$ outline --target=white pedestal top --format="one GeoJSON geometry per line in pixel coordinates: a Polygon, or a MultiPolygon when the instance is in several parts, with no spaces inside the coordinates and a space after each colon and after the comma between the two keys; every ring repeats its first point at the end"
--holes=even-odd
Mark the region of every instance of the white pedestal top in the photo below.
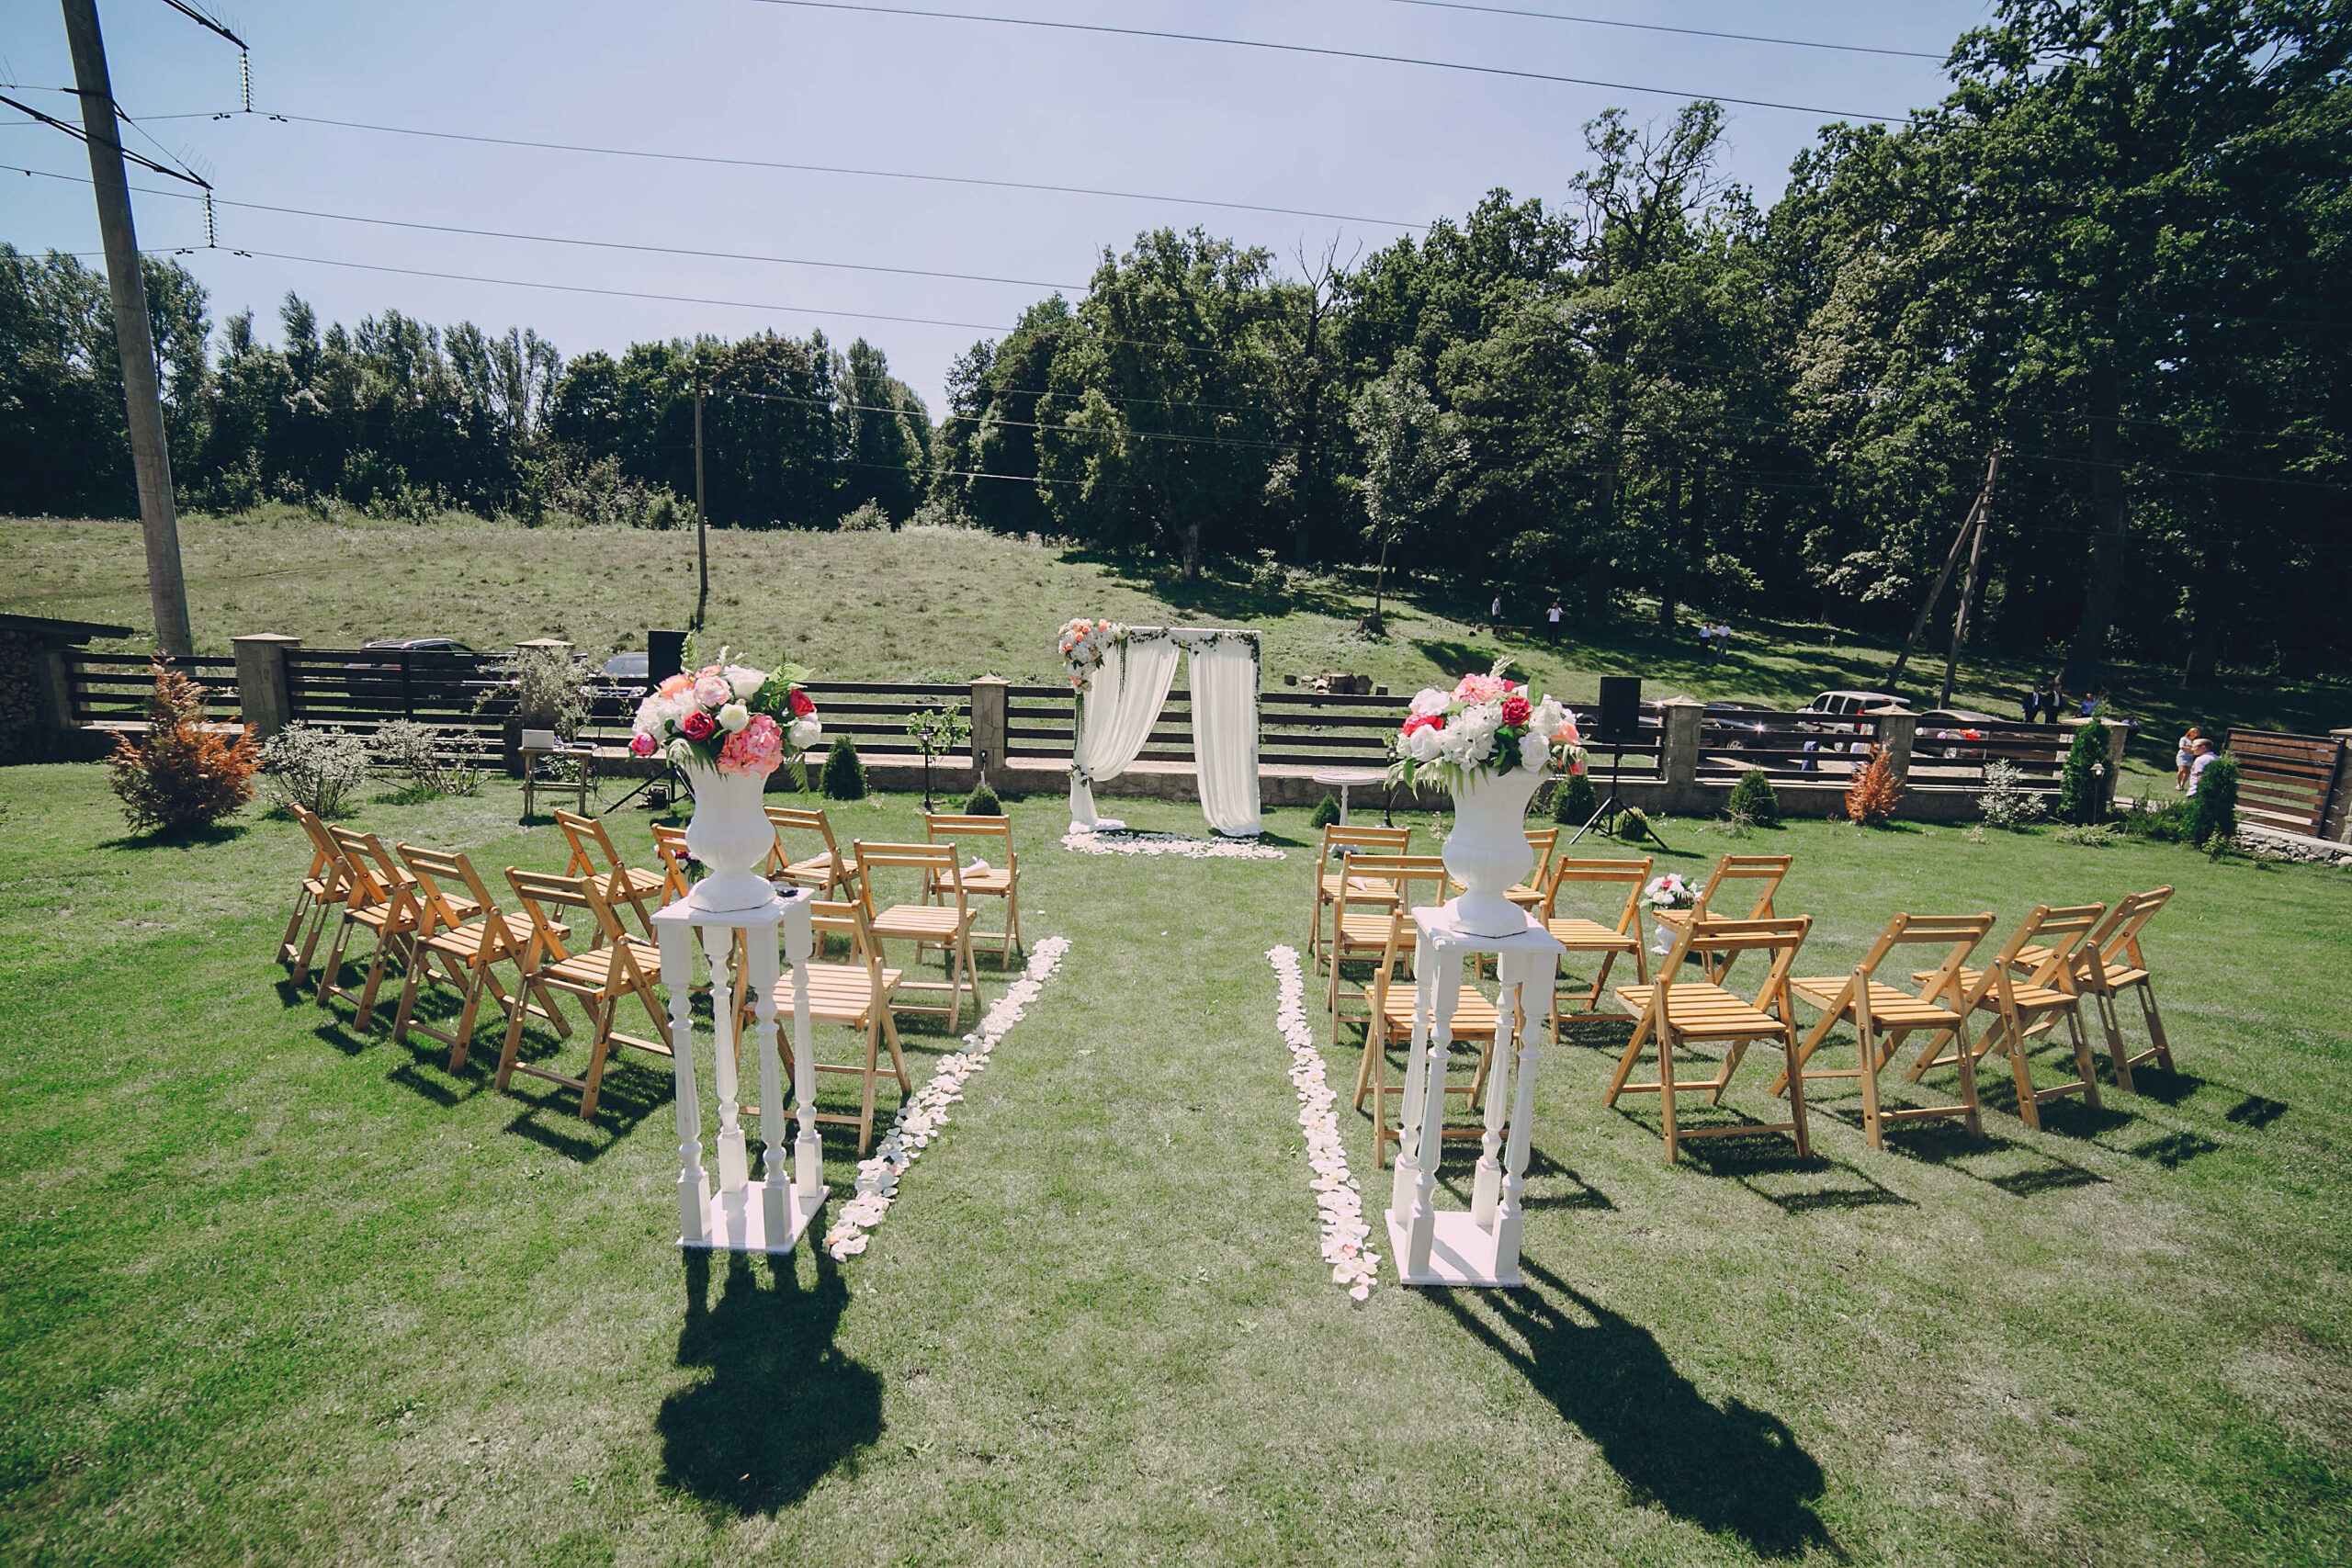
{"type": "Polygon", "coordinates": [[[1312,782],[1321,784],[1338,786],[1367,785],[1381,783],[1386,775],[1382,771],[1363,770],[1328,770],[1310,774],[1312,782]]]}
{"type": "Polygon", "coordinates": [[[1468,951],[1503,954],[1565,954],[1566,949],[1533,915],[1526,916],[1526,928],[1517,934],[1499,937],[1475,935],[1459,930],[1446,906],[1425,906],[1412,910],[1414,921],[1422,938],[1442,951],[1459,953],[1468,951]]]}
{"type": "Polygon", "coordinates": [[[739,910],[718,911],[702,909],[693,905],[690,898],[678,899],[656,911],[650,919],[656,925],[672,924],[692,927],[724,926],[730,928],[756,929],[780,924],[795,906],[813,901],[813,893],[806,887],[788,888],[779,888],[767,905],[739,910]]]}

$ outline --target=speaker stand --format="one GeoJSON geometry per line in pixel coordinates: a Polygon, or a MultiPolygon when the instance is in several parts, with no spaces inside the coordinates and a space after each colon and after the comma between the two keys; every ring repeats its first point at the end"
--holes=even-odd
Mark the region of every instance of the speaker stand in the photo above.
{"type": "MultiPolygon", "coordinates": [[[[1628,807],[1619,795],[1619,783],[1622,773],[1622,748],[1612,748],[1612,762],[1609,792],[1597,809],[1568,840],[1572,847],[1602,818],[1611,818],[1628,807]]],[[[1645,815],[1644,819],[1644,836],[1663,850],[1671,851],[1645,815]]]]}

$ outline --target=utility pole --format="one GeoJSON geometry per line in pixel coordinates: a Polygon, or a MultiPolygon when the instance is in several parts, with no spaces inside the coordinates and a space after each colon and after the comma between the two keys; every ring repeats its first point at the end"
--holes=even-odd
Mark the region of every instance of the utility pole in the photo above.
{"type": "Polygon", "coordinates": [[[1988,460],[1987,473],[1956,536],[1942,569],[1918,615],[1887,681],[1887,691],[1897,698],[1901,696],[1900,682],[1909,659],[1930,619],[1943,592],[1957,567],[1962,555],[1973,537],[1982,538],[1976,530],[1989,506],[2003,451],[1997,445],[1988,460]]]}
{"type": "Polygon", "coordinates": [[[1937,707],[1949,709],[1958,660],[1964,637],[1970,607],[1977,593],[1981,580],[1981,561],[1992,508],[1993,486],[2001,455],[1996,447],[1991,461],[1986,480],[1975,510],[1976,525],[1969,556],[1968,572],[1957,609],[1937,707]]]}
{"type": "Polygon", "coordinates": [[[707,511],[705,502],[704,454],[704,412],[705,391],[702,382],[697,378],[695,392],[695,474],[697,558],[699,583],[695,626],[700,628],[709,588],[707,544],[707,511]]]}
{"type": "Polygon", "coordinates": [[[158,652],[174,659],[193,656],[193,647],[176,528],[170,465],[160,400],[159,374],[110,83],[95,0],[62,0],[82,111],[109,285],[140,503],[153,619],[158,652]]]}

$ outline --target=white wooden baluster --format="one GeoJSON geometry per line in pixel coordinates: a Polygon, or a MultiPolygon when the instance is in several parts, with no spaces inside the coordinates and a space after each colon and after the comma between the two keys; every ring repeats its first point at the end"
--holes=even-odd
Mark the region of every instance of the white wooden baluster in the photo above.
{"type": "Polygon", "coordinates": [[[670,1024],[680,1168],[677,1183],[681,1245],[700,1246],[707,1241],[706,1220],[708,1200],[708,1179],[703,1166],[698,1093],[694,1065],[694,1034],[691,1003],[694,934],[692,927],[680,919],[657,924],[663,980],[670,1000],[670,1024]]]}
{"type": "Polygon", "coordinates": [[[1408,1236],[1408,1247],[1401,1272],[1411,1277],[1430,1272],[1430,1252],[1435,1227],[1436,1169],[1441,1161],[1446,1080],[1453,1038],[1453,1023],[1462,981],[1462,956],[1440,943],[1432,945],[1436,963],[1432,1025],[1423,1076],[1417,1152],[1417,1168],[1408,1236]]]}
{"type": "MultiPolygon", "coordinates": [[[[786,1154],[786,1120],[781,1085],[775,994],[778,967],[776,932],[772,928],[752,931],[746,981],[754,988],[756,1021],[755,1043],[760,1066],[763,1127],[765,1142],[763,1165],[762,1208],[764,1235],[773,1249],[777,1238],[793,1236],[786,1154]]],[[[796,1047],[796,1059],[805,1055],[805,1044],[796,1047]]]]}
{"type": "MultiPolygon", "coordinates": [[[[1426,931],[1417,932],[1413,965],[1415,979],[1413,1025],[1409,1043],[1400,1118],[1397,1156],[1393,1167],[1389,1214],[1401,1220],[1409,1213],[1419,1172],[1418,1142],[1422,1087],[1425,1081],[1426,1050],[1430,1032],[1430,989],[1426,981],[1435,958],[1426,931]]],[[[1385,1120],[1385,1107],[1374,1106],[1375,1116],[1385,1120]]]]}
{"type": "MultiPolygon", "coordinates": [[[[1522,1230],[1522,1200],[1532,1133],[1533,1092],[1540,1057],[1540,1032],[1521,1026],[1501,1202],[1494,1225],[1494,1270],[1498,1276],[1515,1279],[1519,1274],[1518,1263],[1522,1230]]],[[[1514,961],[1522,967],[1520,978],[1521,995],[1531,990],[1547,998],[1555,993],[1557,953],[1513,954],[1514,961]]]]}
{"type": "Polygon", "coordinates": [[[811,1049],[808,964],[812,949],[811,899],[804,895],[795,898],[786,910],[783,921],[784,945],[792,964],[795,982],[793,1029],[795,1095],[797,1102],[798,1130],[795,1150],[797,1195],[805,1209],[813,1207],[825,1195],[821,1177],[821,1144],[815,1124],[815,1074],[811,1049]]]}
{"type": "MultiPolygon", "coordinates": [[[[715,1089],[719,1100],[720,1125],[717,1138],[720,1193],[728,1195],[742,1194],[748,1182],[748,1159],[743,1131],[740,1122],[739,1063],[735,1033],[738,976],[731,972],[730,953],[733,931],[721,925],[702,926],[701,934],[712,980],[715,1089]]],[[[731,1215],[741,1213],[741,1198],[728,1206],[731,1215]]]]}
{"type": "Polygon", "coordinates": [[[1497,965],[1498,981],[1497,1036],[1493,1043],[1485,1098],[1481,1154],[1476,1165],[1471,1212],[1473,1223],[1487,1230],[1493,1227],[1502,1173],[1499,1157],[1503,1144],[1503,1120],[1518,1037],[1524,1026],[1519,989],[1512,980],[1512,956],[1499,955],[1497,965]]]}

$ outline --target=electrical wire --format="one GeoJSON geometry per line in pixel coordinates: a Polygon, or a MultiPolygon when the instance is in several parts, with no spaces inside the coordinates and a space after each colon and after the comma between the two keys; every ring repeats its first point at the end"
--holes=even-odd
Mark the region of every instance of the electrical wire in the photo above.
{"type": "Polygon", "coordinates": [[[1453,11],[1478,13],[1597,27],[1662,33],[1716,39],[1922,60],[1941,63],[1946,56],[1926,51],[1747,34],[1702,28],[1589,17],[1451,0],[1386,0],[1390,3],[1453,11]]]}
{"type": "MultiPolygon", "coordinates": [[[[120,157],[155,173],[198,186],[209,191],[211,187],[209,182],[190,171],[177,170],[158,163],[121,145],[120,139],[116,137],[114,148],[120,157]]],[[[41,124],[62,131],[87,145],[89,139],[86,131],[4,95],[0,95],[0,104],[17,110],[41,124]]]]}
{"type": "Polygon", "coordinates": [[[849,3],[845,0],[755,0],[769,6],[1085,33],[1159,40],[1189,42],[1424,68],[1684,99],[1704,99],[1752,107],[1890,124],[1905,124],[1907,118],[1710,93],[1702,93],[1520,69],[1319,46],[1096,24],[849,3]]]}

